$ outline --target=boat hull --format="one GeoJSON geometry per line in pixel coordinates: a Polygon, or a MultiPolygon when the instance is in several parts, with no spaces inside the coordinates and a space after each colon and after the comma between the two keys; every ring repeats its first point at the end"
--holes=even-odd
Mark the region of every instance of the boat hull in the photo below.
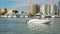
{"type": "Polygon", "coordinates": [[[26,23],[31,24],[49,24],[50,22],[50,20],[44,19],[34,19],[30,20],[26,23]]]}

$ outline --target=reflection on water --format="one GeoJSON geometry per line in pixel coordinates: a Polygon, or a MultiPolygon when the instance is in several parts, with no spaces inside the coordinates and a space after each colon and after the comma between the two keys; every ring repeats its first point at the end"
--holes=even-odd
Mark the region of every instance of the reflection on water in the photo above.
{"type": "Polygon", "coordinates": [[[28,28],[32,30],[42,29],[46,28],[50,26],[50,24],[42,24],[38,25],[28,25],[28,28]]]}
{"type": "Polygon", "coordinates": [[[51,20],[50,24],[37,24],[39,25],[35,24],[32,24],[30,25],[26,23],[26,20],[28,19],[22,18],[0,18],[0,34],[60,34],[60,18],[53,18],[49,19],[51,20]]]}
{"type": "Polygon", "coordinates": [[[59,28],[60,24],[60,20],[59,22],[60,18],[52,18],[49,20],[51,20],[50,24],[38,24],[40,25],[34,24],[28,24],[28,28],[32,34],[60,34],[60,26],[59,28]]]}
{"type": "Polygon", "coordinates": [[[42,24],[38,25],[28,25],[29,30],[33,33],[39,34],[39,33],[43,32],[48,28],[50,27],[50,24],[42,24]]]}

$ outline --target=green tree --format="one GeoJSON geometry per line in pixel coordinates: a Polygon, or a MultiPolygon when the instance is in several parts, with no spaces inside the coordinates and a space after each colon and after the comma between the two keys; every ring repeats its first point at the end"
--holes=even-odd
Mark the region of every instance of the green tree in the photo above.
{"type": "Polygon", "coordinates": [[[1,15],[5,15],[7,13],[5,12],[0,12],[1,15]]]}

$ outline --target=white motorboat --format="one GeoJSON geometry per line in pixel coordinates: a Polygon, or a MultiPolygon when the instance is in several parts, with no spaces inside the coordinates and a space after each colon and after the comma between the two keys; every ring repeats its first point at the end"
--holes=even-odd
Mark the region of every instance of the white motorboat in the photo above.
{"type": "Polygon", "coordinates": [[[26,22],[29,24],[49,24],[50,22],[50,20],[46,19],[32,19],[26,22]]]}

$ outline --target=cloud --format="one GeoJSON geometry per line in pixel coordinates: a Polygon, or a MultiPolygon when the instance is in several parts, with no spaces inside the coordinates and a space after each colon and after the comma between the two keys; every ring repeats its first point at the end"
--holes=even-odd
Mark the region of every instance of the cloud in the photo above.
{"type": "MultiPolygon", "coordinates": [[[[27,6],[32,3],[40,4],[41,1],[39,0],[13,0],[17,2],[13,5],[13,9],[15,7],[23,7],[27,6]]],[[[11,5],[10,7],[12,7],[11,5]]]]}
{"type": "Polygon", "coordinates": [[[14,2],[12,4],[7,6],[7,8],[12,9],[20,9],[25,8],[29,6],[29,4],[34,3],[39,5],[48,4],[57,4],[58,0],[0,0],[1,1],[14,2]]]}

